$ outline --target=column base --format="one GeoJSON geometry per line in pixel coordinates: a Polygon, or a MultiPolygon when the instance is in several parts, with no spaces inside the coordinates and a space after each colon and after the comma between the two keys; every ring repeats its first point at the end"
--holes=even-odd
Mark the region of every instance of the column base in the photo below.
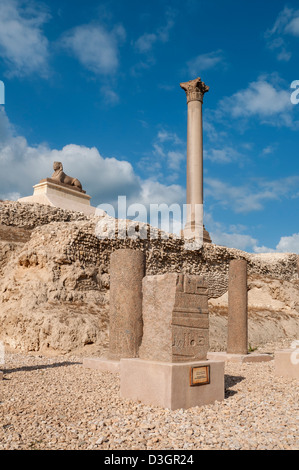
{"type": "Polygon", "coordinates": [[[212,243],[212,241],[209,234],[204,225],[201,227],[196,228],[195,224],[191,223],[187,223],[189,224],[186,224],[184,229],[181,232],[181,236],[186,239],[192,239],[197,238],[203,242],[204,243],[212,243]]]}
{"type": "Polygon", "coordinates": [[[204,243],[212,243],[212,241],[210,237],[209,233],[205,228],[205,226],[203,226],[203,239],[204,243]]]}
{"type": "Polygon", "coordinates": [[[120,377],[121,381],[120,390],[121,397],[127,399],[135,401],[140,401],[146,405],[164,407],[172,410],[179,409],[186,409],[197,406],[201,406],[224,400],[224,362],[216,361],[202,361],[179,363],[170,363],[138,359],[121,359],[120,377]],[[201,379],[203,383],[194,385],[193,378],[196,377],[204,376],[206,372],[206,367],[208,367],[209,374],[209,383],[206,383],[205,377],[201,379]]]}
{"type": "Polygon", "coordinates": [[[299,348],[295,349],[288,349],[284,350],[276,351],[274,355],[274,359],[275,375],[280,376],[299,379],[299,348]]]}
{"type": "Polygon", "coordinates": [[[83,361],[83,367],[101,371],[102,372],[120,373],[120,361],[116,360],[111,360],[107,358],[103,357],[97,357],[93,358],[84,358],[83,361]]]}
{"type": "Polygon", "coordinates": [[[273,357],[269,354],[247,353],[249,354],[239,354],[223,352],[209,352],[207,355],[208,359],[217,361],[217,360],[221,361],[239,363],[243,363],[264,362],[273,360],[273,357]]]}

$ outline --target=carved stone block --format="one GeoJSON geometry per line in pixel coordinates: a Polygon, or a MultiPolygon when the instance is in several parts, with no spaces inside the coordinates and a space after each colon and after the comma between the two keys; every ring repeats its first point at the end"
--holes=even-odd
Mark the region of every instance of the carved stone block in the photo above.
{"type": "Polygon", "coordinates": [[[206,359],[209,344],[208,292],[206,283],[200,276],[169,273],[164,275],[146,276],[143,280],[143,337],[139,352],[139,358],[169,362],[180,362],[206,359]]]}

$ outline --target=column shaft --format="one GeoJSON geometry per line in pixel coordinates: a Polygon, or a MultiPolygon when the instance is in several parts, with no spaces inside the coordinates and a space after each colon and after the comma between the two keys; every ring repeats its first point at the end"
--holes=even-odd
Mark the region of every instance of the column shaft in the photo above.
{"type": "Polygon", "coordinates": [[[181,88],[186,92],[188,111],[187,136],[187,172],[186,199],[187,207],[185,228],[183,232],[185,238],[197,239],[198,242],[211,241],[209,235],[205,230],[203,224],[203,137],[202,114],[202,106],[204,94],[209,91],[209,87],[199,77],[197,78],[180,84],[181,88]]]}
{"type": "Polygon", "coordinates": [[[142,313],[142,280],[145,274],[145,256],[142,251],[127,249],[121,249],[112,253],[110,261],[110,304],[109,327],[109,359],[116,359],[134,357],[138,357],[138,351],[141,343],[143,330],[142,313]]]}
{"type": "Polygon", "coordinates": [[[248,354],[248,307],[247,284],[247,260],[231,260],[229,268],[228,306],[228,326],[227,349],[227,353],[238,354],[248,354]]]}
{"type": "Polygon", "coordinates": [[[202,125],[202,101],[190,101],[188,105],[187,143],[187,203],[188,207],[187,218],[187,225],[193,225],[197,222],[196,226],[199,222],[196,218],[195,208],[197,204],[203,204],[203,148],[202,125]]]}

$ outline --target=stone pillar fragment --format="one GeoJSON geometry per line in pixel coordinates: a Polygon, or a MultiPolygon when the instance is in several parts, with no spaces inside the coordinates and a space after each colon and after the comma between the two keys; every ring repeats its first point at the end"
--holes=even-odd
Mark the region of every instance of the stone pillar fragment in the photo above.
{"type": "Polygon", "coordinates": [[[109,328],[109,359],[119,360],[121,358],[129,358],[138,357],[138,351],[141,343],[143,330],[142,313],[142,280],[145,274],[145,257],[144,252],[130,249],[121,249],[111,253],[110,264],[110,305],[109,328]]]}
{"type": "Polygon", "coordinates": [[[197,360],[206,360],[209,342],[209,327],[207,286],[201,277],[194,275],[187,275],[172,273],[162,275],[146,276],[143,281],[143,337],[142,344],[139,350],[139,357],[142,359],[169,362],[183,362],[197,360]]]}
{"type": "Polygon", "coordinates": [[[248,354],[248,305],[247,282],[247,260],[239,260],[231,260],[229,267],[228,305],[228,326],[227,349],[227,353],[238,354],[248,354]]]}

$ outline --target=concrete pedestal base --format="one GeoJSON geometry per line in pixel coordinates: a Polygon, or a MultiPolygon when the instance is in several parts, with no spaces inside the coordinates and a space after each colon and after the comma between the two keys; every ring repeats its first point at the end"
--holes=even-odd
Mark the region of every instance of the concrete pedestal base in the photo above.
{"type": "Polygon", "coordinates": [[[98,358],[84,358],[83,361],[83,367],[98,370],[102,372],[106,372],[119,373],[120,371],[120,361],[110,360],[106,358],[100,358],[102,357],[98,358]]]}
{"type": "Polygon", "coordinates": [[[90,205],[91,196],[86,194],[69,185],[58,183],[49,178],[43,180],[38,184],[34,186],[34,194],[31,196],[20,198],[17,202],[26,203],[35,203],[47,205],[71,211],[82,212],[87,215],[104,215],[104,211],[98,210],[90,205]]]}
{"type": "Polygon", "coordinates": [[[275,375],[280,376],[299,379],[299,349],[287,349],[285,350],[276,351],[274,357],[275,375]]]}
{"type": "Polygon", "coordinates": [[[223,352],[209,352],[207,356],[208,360],[223,361],[228,362],[243,363],[264,362],[273,360],[273,357],[271,355],[267,354],[250,353],[245,355],[241,354],[235,354],[223,352]]]}
{"type": "Polygon", "coordinates": [[[166,408],[173,410],[181,408],[185,409],[196,406],[201,406],[224,400],[224,362],[216,361],[203,361],[180,363],[170,363],[137,359],[121,359],[120,377],[121,377],[120,393],[122,398],[138,401],[148,405],[166,408]],[[191,367],[209,366],[210,376],[210,383],[206,384],[190,386],[190,377],[191,367]]]}

